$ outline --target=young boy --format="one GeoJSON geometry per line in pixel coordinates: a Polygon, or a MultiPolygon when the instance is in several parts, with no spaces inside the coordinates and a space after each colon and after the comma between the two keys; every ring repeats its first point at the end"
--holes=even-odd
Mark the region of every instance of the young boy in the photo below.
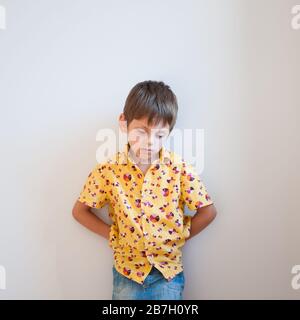
{"type": "Polygon", "coordinates": [[[114,254],[112,299],[136,300],[140,299],[159,300],[181,300],[185,283],[181,249],[187,240],[194,236],[211,223],[216,215],[216,209],[204,185],[192,166],[174,152],[166,150],[163,143],[175,125],[178,109],[177,98],[168,85],[155,81],[145,81],[137,84],[132,88],[126,100],[124,109],[119,119],[121,130],[127,133],[128,140],[124,149],[107,160],[97,164],[88,177],[73,209],[73,215],[76,220],[92,231],[106,238],[114,254]],[[109,202],[109,215],[113,221],[109,226],[91,212],[91,208],[99,208],[109,202]],[[194,216],[184,215],[184,204],[190,209],[197,211],[194,216]]]}

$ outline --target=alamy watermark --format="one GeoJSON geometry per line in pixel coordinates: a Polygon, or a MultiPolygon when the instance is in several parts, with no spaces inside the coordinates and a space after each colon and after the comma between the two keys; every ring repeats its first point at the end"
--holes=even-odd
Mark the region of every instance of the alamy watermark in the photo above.
{"type": "Polygon", "coordinates": [[[292,268],[291,273],[296,275],[292,277],[291,285],[294,290],[299,290],[300,288],[300,265],[294,265],[292,268]]]}
{"type": "Polygon", "coordinates": [[[300,4],[298,5],[296,5],[291,8],[291,13],[293,16],[291,20],[291,25],[292,29],[296,30],[300,30],[300,4]]]}
{"type": "Polygon", "coordinates": [[[0,30],[5,30],[6,28],[6,10],[4,6],[0,5],[0,30]]]}
{"type": "MultiPolygon", "coordinates": [[[[122,152],[128,141],[131,141],[130,146],[131,144],[132,149],[143,149],[146,147],[153,150],[160,150],[162,146],[169,151],[173,150],[180,157],[173,156],[175,153],[170,153],[173,157],[172,162],[175,166],[177,159],[179,162],[182,158],[194,166],[199,175],[204,169],[204,129],[181,129],[175,128],[169,133],[162,134],[160,129],[151,129],[151,133],[145,134],[141,134],[139,131],[131,130],[129,134],[123,132],[119,130],[118,135],[112,128],[105,128],[98,131],[95,139],[102,144],[96,149],[96,159],[98,163],[106,160],[118,152],[122,152]]],[[[151,150],[146,161],[153,161],[151,150]]],[[[121,160],[126,162],[126,157],[121,160]]]]}

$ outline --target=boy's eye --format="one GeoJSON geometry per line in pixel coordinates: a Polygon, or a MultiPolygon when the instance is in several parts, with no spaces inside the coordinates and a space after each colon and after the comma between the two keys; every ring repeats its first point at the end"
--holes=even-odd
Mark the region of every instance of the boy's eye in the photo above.
{"type": "Polygon", "coordinates": [[[138,130],[137,132],[141,134],[145,134],[147,133],[143,130],[138,130]]]}

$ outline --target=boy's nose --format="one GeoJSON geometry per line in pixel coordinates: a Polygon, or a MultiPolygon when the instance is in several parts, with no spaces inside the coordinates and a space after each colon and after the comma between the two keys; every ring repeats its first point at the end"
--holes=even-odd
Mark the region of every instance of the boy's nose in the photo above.
{"type": "Polygon", "coordinates": [[[148,138],[148,148],[150,149],[154,146],[155,142],[155,137],[153,135],[149,135],[148,138]]]}

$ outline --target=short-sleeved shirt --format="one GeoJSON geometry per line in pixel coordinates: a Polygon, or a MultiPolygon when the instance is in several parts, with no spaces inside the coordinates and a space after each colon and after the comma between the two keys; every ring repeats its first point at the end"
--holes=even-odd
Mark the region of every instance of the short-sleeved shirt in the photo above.
{"type": "Polygon", "coordinates": [[[132,159],[129,152],[130,146],[127,142],[124,149],[106,160],[97,164],[88,176],[78,199],[81,202],[93,208],[100,208],[108,203],[109,216],[112,221],[110,228],[108,244],[113,249],[114,265],[117,271],[128,278],[138,283],[143,284],[152,267],[156,267],[165,277],[169,281],[184,269],[182,261],[182,248],[190,234],[192,216],[184,213],[185,204],[190,210],[195,210],[212,204],[213,202],[199,176],[193,167],[177,154],[162,147],[159,153],[159,158],[152,163],[145,175],[132,159]]]}

